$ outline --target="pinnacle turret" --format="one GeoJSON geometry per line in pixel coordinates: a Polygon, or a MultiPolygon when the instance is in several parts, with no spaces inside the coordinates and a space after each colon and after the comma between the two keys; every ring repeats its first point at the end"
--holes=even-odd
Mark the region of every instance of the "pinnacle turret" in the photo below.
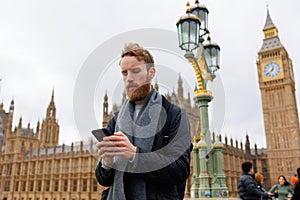
{"type": "Polygon", "coordinates": [[[267,16],[266,21],[264,26],[263,31],[268,30],[272,28],[276,28],[270,16],[269,10],[267,7],[267,16]]]}

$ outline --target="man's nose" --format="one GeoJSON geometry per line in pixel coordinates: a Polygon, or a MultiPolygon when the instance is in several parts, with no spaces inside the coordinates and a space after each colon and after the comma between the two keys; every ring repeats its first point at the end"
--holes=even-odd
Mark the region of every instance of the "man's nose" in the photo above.
{"type": "Polygon", "coordinates": [[[134,80],[134,76],[132,72],[128,72],[127,77],[127,81],[131,82],[132,81],[134,80]]]}

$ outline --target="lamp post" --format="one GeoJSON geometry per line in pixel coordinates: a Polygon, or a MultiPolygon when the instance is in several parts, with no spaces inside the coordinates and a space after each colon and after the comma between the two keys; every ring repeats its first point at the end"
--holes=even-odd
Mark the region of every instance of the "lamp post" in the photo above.
{"type": "Polygon", "coordinates": [[[220,137],[213,145],[211,139],[211,134],[209,129],[208,104],[213,99],[212,92],[208,90],[207,85],[208,81],[213,81],[216,76],[215,73],[219,68],[220,58],[220,47],[215,43],[211,42],[208,29],[208,10],[204,5],[200,5],[198,0],[196,0],[194,5],[191,8],[189,2],[187,4],[186,14],[182,16],[176,24],[178,33],[179,47],[186,52],[184,56],[192,65],[196,74],[197,80],[197,88],[194,93],[194,99],[200,110],[201,126],[201,133],[199,138],[194,137],[193,160],[193,171],[191,193],[191,197],[197,198],[200,197],[219,197],[229,193],[226,185],[225,176],[223,171],[222,158],[222,151],[223,145],[220,141],[220,137]]]}

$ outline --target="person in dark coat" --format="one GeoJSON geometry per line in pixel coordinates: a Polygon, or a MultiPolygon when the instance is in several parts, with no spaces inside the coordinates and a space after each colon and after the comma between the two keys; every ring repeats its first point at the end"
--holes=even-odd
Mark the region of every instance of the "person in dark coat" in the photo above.
{"type": "MultiPolygon", "coordinates": [[[[264,180],[264,176],[260,173],[256,172],[258,173],[255,173],[255,180],[259,189],[263,192],[267,192],[263,187],[264,180]]],[[[272,198],[268,198],[268,200],[272,200],[272,198]]]]}
{"type": "Polygon", "coordinates": [[[256,200],[267,199],[271,197],[272,197],[273,194],[265,191],[262,191],[258,186],[254,178],[254,171],[253,166],[251,162],[244,162],[242,165],[242,169],[243,173],[238,182],[238,192],[240,196],[243,200],[256,200]]]}
{"type": "Polygon", "coordinates": [[[162,200],[166,199],[171,200],[178,200],[183,199],[184,195],[185,184],[190,172],[190,154],[192,147],[188,119],[185,111],[177,106],[173,105],[163,96],[158,93],[151,85],[151,81],[155,75],[156,71],[153,58],[149,51],[135,43],[131,43],[125,46],[121,56],[120,66],[126,93],[128,98],[123,104],[118,113],[110,120],[106,129],[107,135],[104,139],[96,144],[101,160],[95,170],[95,174],[98,181],[102,186],[109,187],[109,190],[104,193],[102,199],[117,200],[129,199],[130,200],[162,200]]]}
{"type": "Polygon", "coordinates": [[[291,200],[299,200],[300,198],[300,167],[298,168],[297,169],[298,182],[297,182],[295,187],[293,196],[292,196],[291,200]]]}

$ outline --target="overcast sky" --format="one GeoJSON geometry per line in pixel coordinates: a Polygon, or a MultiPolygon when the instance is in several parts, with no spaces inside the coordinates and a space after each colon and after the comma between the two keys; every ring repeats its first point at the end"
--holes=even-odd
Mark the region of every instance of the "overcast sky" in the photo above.
{"type": "MultiPolygon", "coordinates": [[[[15,0],[5,1],[1,0],[0,5],[0,78],[2,78],[0,97],[7,111],[12,97],[15,102],[14,125],[16,126],[21,115],[23,119],[23,126],[27,127],[29,121],[34,128],[38,120],[45,118],[47,107],[51,98],[51,91],[55,90],[55,100],[60,128],[60,134],[59,143],[68,143],[81,140],[74,121],[73,96],[76,80],[84,65],[95,50],[105,42],[111,42],[114,37],[144,28],[152,28],[176,32],[176,23],[180,16],[185,13],[185,1],[163,0],[142,1],[134,0],[121,1],[117,0],[113,1],[47,0],[43,1],[37,0],[15,0]]],[[[214,84],[219,85],[225,95],[222,99],[225,118],[221,120],[222,127],[212,127],[212,130],[244,142],[246,132],[250,137],[252,147],[256,142],[259,147],[266,146],[264,133],[261,103],[256,66],[257,53],[262,45],[263,37],[262,29],[265,23],[267,12],[265,0],[205,0],[201,1],[209,10],[209,28],[212,39],[221,46],[221,66],[214,84]]],[[[299,35],[300,3],[296,1],[288,1],[272,0],[269,4],[270,15],[279,32],[279,36],[293,61],[296,83],[296,93],[299,98],[300,74],[300,58],[298,54],[300,43],[299,35]]],[[[195,78],[192,67],[184,61],[169,63],[172,58],[169,54],[156,52],[158,63],[167,67],[174,67],[175,71],[182,74],[185,86],[189,90],[194,87],[195,78]]],[[[110,99],[119,99],[110,90],[113,84],[116,89],[120,83],[120,77],[116,70],[116,75],[102,83],[98,79],[98,92],[95,99],[95,115],[100,122],[103,94],[107,89],[110,99]]],[[[169,75],[163,73],[156,78],[160,81],[169,75]]],[[[115,58],[110,66],[118,70],[115,58]]],[[[167,81],[176,81],[178,76],[173,74],[175,79],[167,81]]],[[[166,90],[172,90],[172,86],[166,86],[166,90]]],[[[177,46],[177,39],[173,42],[177,46]]],[[[154,36],[152,40],[157,42],[154,36]]],[[[121,51],[122,45],[117,51],[121,51]]]]}

